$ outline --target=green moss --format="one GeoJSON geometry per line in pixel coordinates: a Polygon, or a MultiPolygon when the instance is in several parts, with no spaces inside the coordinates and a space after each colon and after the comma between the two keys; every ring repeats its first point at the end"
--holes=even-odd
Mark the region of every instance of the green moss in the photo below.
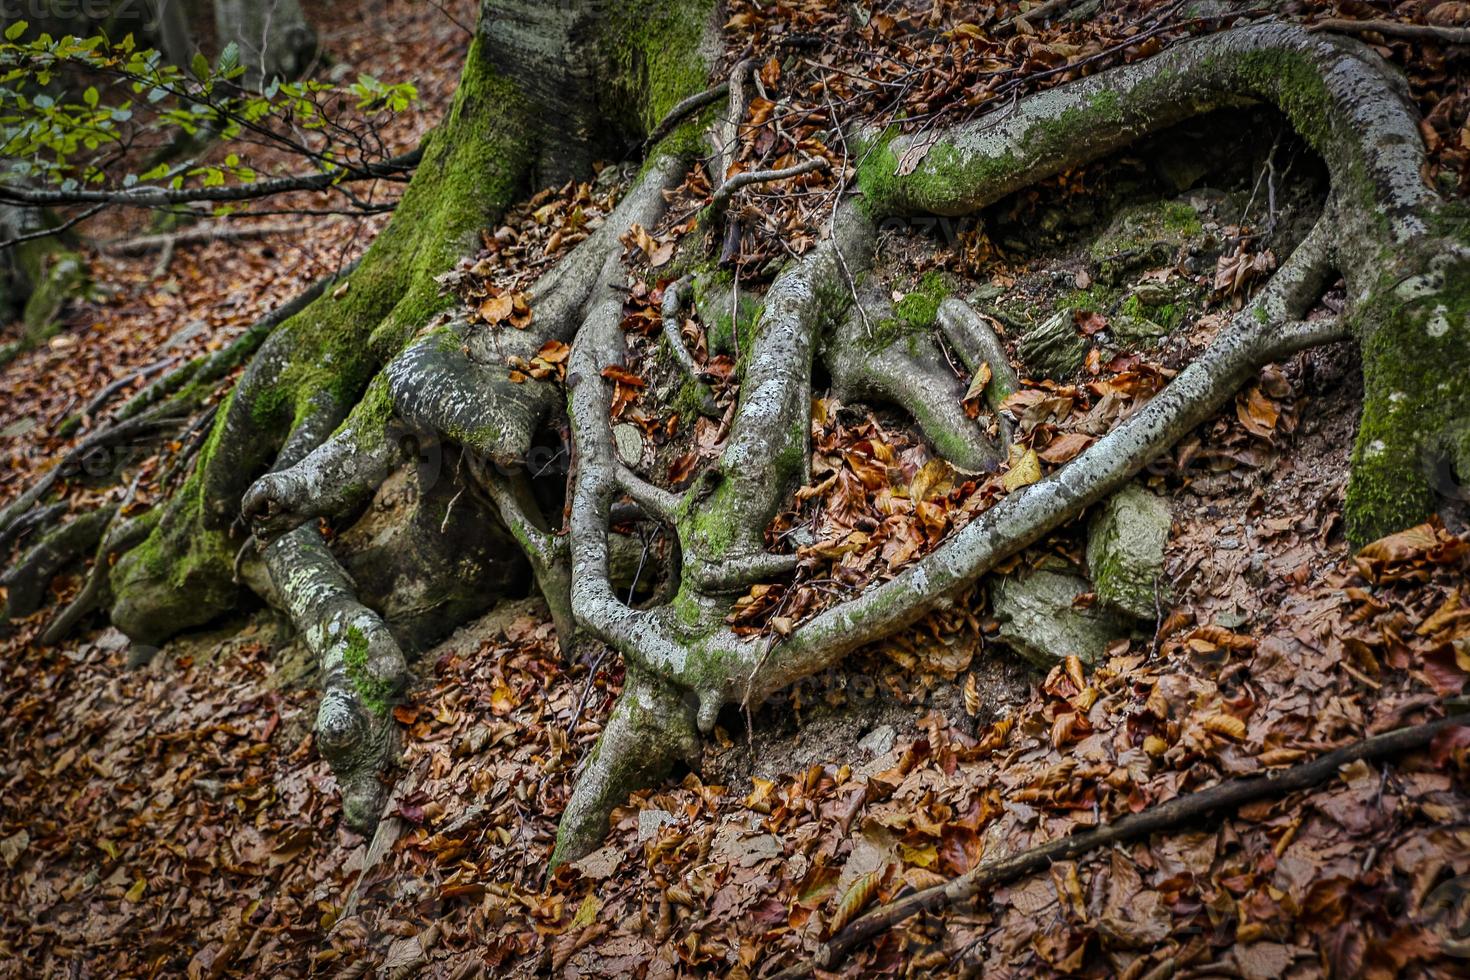
{"type": "Polygon", "coordinates": [[[683,423],[690,423],[698,416],[708,394],[708,388],[691,378],[686,378],[671,401],[670,407],[683,423]]]}
{"type": "Polygon", "coordinates": [[[914,290],[909,292],[895,304],[894,311],[897,316],[915,329],[926,329],[933,326],[937,318],[939,304],[949,295],[950,289],[939,272],[931,271],[924,275],[914,290]]]}
{"type": "Polygon", "coordinates": [[[261,392],[253,399],[250,407],[252,420],[258,425],[274,427],[278,424],[289,399],[289,393],[284,386],[274,386],[261,392]]]}
{"type": "Polygon", "coordinates": [[[1447,497],[1462,497],[1470,483],[1470,367],[1470,262],[1447,263],[1434,277],[1435,283],[1418,296],[1387,276],[1354,314],[1354,324],[1361,339],[1365,388],[1363,412],[1354,449],[1345,513],[1349,540],[1359,545],[1426,519],[1447,497]]]}
{"type": "Polygon", "coordinates": [[[1116,307],[1121,291],[1118,287],[1101,283],[1095,283],[1086,290],[1075,290],[1064,298],[1057,308],[1069,308],[1091,312],[1108,313],[1116,307]]]}
{"type": "Polygon", "coordinates": [[[1131,295],[1122,303],[1121,312],[1127,316],[1149,320],[1170,331],[1176,328],[1182,321],[1187,309],[1182,303],[1166,302],[1148,306],[1136,295],[1131,295]]]}
{"type": "Polygon", "coordinates": [[[380,717],[386,716],[391,706],[393,695],[392,686],[385,681],[372,677],[367,668],[369,645],[367,637],[356,627],[349,627],[346,636],[347,643],[343,651],[343,663],[347,676],[357,693],[360,703],[370,711],[380,717]]]}
{"type": "Polygon", "coordinates": [[[1115,286],[1128,274],[1146,266],[1168,263],[1180,248],[1199,240],[1203,234],[1203,228],[1198,212],[1182,202],[1156,201],[1134,205],[1118,213],[1107,232],[1095,239],[1088,249],[1099,283],[1115,286]]]}
{"type": "Polygon", "coordinates": [[[713,12],[714,0],[684,0],[674,4],[650,0],[623,0],[605,6],[607,18],[603,31],[610,44],[610,56],[616,70],[607,105],[610,112],[621,116],[631,107],[636,112],[642,133],[650,132],[680,100],[707,88],[709,67],[704,58],[698,56],[713,12]]]}
{"type": "Polygon", "coordinates": [[[693,515],[689,526],[698,545],[698,552],[708,559],[717,559],[723,556],[734,542],[734,523],[729,515],[728,488],[732,485],[725,481],[716,491],[693,515]]]}

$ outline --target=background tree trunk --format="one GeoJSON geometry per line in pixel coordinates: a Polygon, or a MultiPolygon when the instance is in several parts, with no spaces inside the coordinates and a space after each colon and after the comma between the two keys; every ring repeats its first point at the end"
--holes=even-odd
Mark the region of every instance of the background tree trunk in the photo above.
{"type": "Polygon", "coordinates": [[[216,39],[221,50],[230,42],[238,45],[241,65],[245,67],[244,84],[248,89],[266,85],[272,78],[294,79],[302,74],[317,54],[318,44],[316,33],[307,21],[297,0],[214,0],[216,39]]]}

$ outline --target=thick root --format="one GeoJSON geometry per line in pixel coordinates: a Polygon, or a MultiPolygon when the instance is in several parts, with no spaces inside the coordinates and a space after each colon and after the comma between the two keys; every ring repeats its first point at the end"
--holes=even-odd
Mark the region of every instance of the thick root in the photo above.
{"type": "MultiPolygon", "coordinates": [[[[1356,304],[1374,295],[1368,271],[1389,250],[1420,239],[1433,201],[1416,179],[1420,150],[1411,114],[1386,68],[1365,50],[1271,25],[1184,45],[1176,53],[1028,100],[1000,125],[984,122],[941,134],[915,169],[911,158],[900,175],[904,138],[877,147],[863,167],[866,204],[874,216],[908,209],[963,214],[1067,167],[1091,161],[1143,135],[1246,96],[1275,100],[1328,162],[1333,191],[1322,220],[1266,287],[1167,388],[1059,472],[1014,492],[894,577],[798,626],[778,643],[742,640],[722,624],[734,596],[708,586],[738,587],[743,578],[699,567],[742,567],[762,550],[760,532],[804,462],[812,322],[824,305],[813,301],[812,270],[824,257],[815,252],[783,273],[770,290],[727,448],[711,473],[674,500],[620,479],[606,422],[610,396],[604,384],[590,379],[620,355],[615,310],[590,315],[573,347],[572,425],[580,463],[573,498],[573,602],[578,621],[623,652],[631,674],[657,677],[683,694],[698,730],[708,731],[722,705],[757,701],[951,601],[988,570],[1104,498],[1218,410],[1262,366],[1306,347],[1349,336],[1350,318],[1304,321],[1330,279],[1341,272],[1356,304]],[[620,602],[607,583],[606,523],[612,498],[629,490],[645,508],[667,516],[679,530],[686,570],[673,604],[643,611],[620,602]],[[1382,226],[1364,225],[1365,199],[1389,214],[1382,226]],[[1313,124],[1313,108],[1344,125],[1313,124]],[[1302,91],[1284,88],[1293,73],[1302,91]]],[[[971,371],[988,365],[996,383],[987,400],[993,410],[1018,383],[993,332],[963,304],[945,304],[939,326],[971,371]]],[[[858,336],[855,320],[843,322],[830,360],[835,381],[907,406],[929,430],[939,430],[923,400],[900,390],[898,365],[845,363],[842,336],[858,336]]],[[[1422,331],[1435,338],[1462,326],[1464,311],[1447,301],[1447,281],[1425,280],[1422,331]]],[[[603,782],[578,793],[577,829],[563,836],[556,860],[572,859],[588,846],[588,809],[603,820],[610,805],[603,782]]],[[[609,739],[598,756],[619,775],[638,772],[631,759],[607,759],[621,742],[609,739]]]]}
{"type": "Polygon", "coordinates": [[[389,711],[409,678],[404,655],[380,616],[358,603],[347,577],[314,528],[303,527],[284,535],[266,549],[266,561],[274,583],[299,632],[320,663],[324,691],[317,719],[318,746],[342,788],[345,820],[357,830],[368,831],[376,824],[386,793],[381,776],[395,763],[398,749],[396,729],[389,711]]]}
{"type": "MultiPolygon", "coordinates": [[[[897,405],[909,413],[938,452],[959,470],[970,473],[993,472],[1003,460],[1003,452],[963,410],[962,399],[967,386],[957,378],[931,335],[917,332],[876,348],[865,330],[868,321],[854,312],[843,321],[824,348],[823,358],[831,374],[835,388],[844,399],[874,401],[897,405]]],[[[871,320],[889,314],[880,300],[863,297],[871,320]]]]}
{"type": "Polygon", "coordinates": [[[697,765],[701,748],[691,699],[677,687],[644,672],[629,669],[624,689],[584,767],[559,825],[551,866],[579,858],[597,846],[607,833],[609,814],[633,791],[666,778],[676,763],[697,765]]]}
{"type": "Polygon", "coordinates": [[[91,552],[102,538],[116,510],[114,506],[101,508],[82,515],[43,536],[0,580],[6,591],[6,601],[0,608],[0,622],[29,615],[40,608],[52,578],[64,568],[91,552]]]}

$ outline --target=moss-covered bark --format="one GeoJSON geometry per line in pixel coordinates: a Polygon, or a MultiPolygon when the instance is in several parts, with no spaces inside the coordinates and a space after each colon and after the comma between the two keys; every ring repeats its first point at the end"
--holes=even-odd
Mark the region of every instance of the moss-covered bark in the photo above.
{"type": "Polygon", "coordinates": [[[475,232],[493,224],[533,179],[579,158],[572,138],[594,146],[629,145],[674,103],[704,86],[708,62],[698,54],[711,22],[712,0],[608,5],[589,0],[554,6],[487,0],[450,113],[430,138],[424,159],[392,220],[346,283],[333,289],[278,328],[258,353],[221,410],[196,466],[147,541],[121,560],[115,570],[113,620],[136,639],[152,641],[211,619],[235,602],[232,562],[242,540],[231,535],[244,491],[266,468],[285,469],[305,457],[339,427],[376,373],[449,301],[435,280],[473,248],[475,232]],[[634,111],[632,132],[598,118],[597,108],[617,93],[636,96],[620,103],[634,111]]]}
{"type": "Polygon", "coordinates": [[[381,363],[448,302],[433,278],[449,269],[471,247],[473,234],[497,219],[523,188],[531,158],[525,135],[535,125],[515,85],[496,72],[478,39],[472,46],[450,114],[430,138],[425,157],[388,228],[378,237],[351,278],[275,330],[223,408],[195,469],[148,541],[120,561],[114,573],[114,621],[134,638],[154,640],[213,618],[235,602],[232,565],[239,542],[228,535],[242,493],[292,434],[312,427],[330,432],[347,413],[381,363]]]}
{"type": "Polygon", "coordinates": [[[1345,513],[1349,537],[1359,545],[1418,522],[1440,510],[1470,506],[1470,224],[1457,220],[1441,226],[1446,236],[1386,259],[1378,281],[1356,308],[1353,319],[1362,346],[1365,398],[1353,459],[1345,513]]]}

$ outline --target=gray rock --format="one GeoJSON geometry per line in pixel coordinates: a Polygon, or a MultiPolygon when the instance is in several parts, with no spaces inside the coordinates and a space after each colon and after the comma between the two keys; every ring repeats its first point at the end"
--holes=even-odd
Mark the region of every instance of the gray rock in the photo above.
{"type": "Polygon", "coordinates": [[[999,640],[1044,670],[1069,655],[1075,655],[1089,665],[1097,663],[1111,643],[1128,633],[1126,624],[1109,611],[1099,608],[1075,608],[1072,603],[1077,595],[1093,590],[1090,583],[1080,576],[1038,569],[1023,577],[1005,577],[996,582],[991,589],[992,609],[1000,623],[999,640]]]}
{"type": "Polygon", "coordinates": [[[1119,340],[1126,342],[1148,342],[1167,335],[1170,331],[1165,327],[1145,317],[1126,314],[1118,314],[1109,319],[1108,327],[1119,340]]]}
{"type": "Polygon", "coordinates": [[[659,809],[644,809],[638,813],[638,839],[642,841],[647,840],[655,836],[661,826],[676,822],[673,814],[667,811],[659,809]]]}
{"type": "Polygon", "coordinates": [[[858,743],[858,747],[874,756],[881,756],[891,750],[896,738],[896,732],[893,726],[884,724],[874,729],[861,739],[858,743]]]}
{"type": "Polygon", "coordinates": [[[1107,606],[1142,620],[1153,621],[1160,606],[1169,600],[1164,587],[1164,552],[1172,520],[1168,502],[1136,484],[1130,484],[1110,497],[1092,516],[1088,530],[1087,562],[1099,600],[1107,606]],[[1156,583],[1160,591],[1156,601],[1156,583]]]}
{"type": "Polygon", "coordinates": [[[1064,308],[1046,320],[1027,329],[1018,344],[1017,351],[1028,373],[1034,377],[1045,377],[1061,380],[1075,375],[1085,361],[1088,343],[1076,328],[1074,313],[1071,308],[1064,308]]]}

